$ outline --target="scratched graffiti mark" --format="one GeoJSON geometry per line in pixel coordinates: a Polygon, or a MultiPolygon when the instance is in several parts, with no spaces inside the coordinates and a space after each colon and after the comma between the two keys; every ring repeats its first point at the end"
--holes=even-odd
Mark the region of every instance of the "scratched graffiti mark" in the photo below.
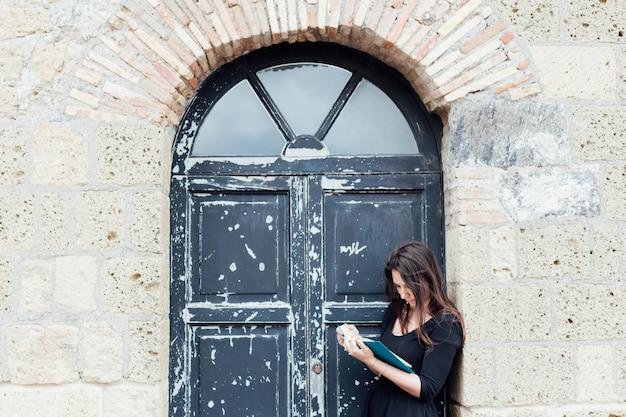
{"type": "Polygon", "coordinates": [[[360,242],[357,241],[348,246],[340,246],[340,253],[346,253],[349,255],[347,256],[357,255],[367,248],[367,245],[361,246],[360,247],[360,242]]]}

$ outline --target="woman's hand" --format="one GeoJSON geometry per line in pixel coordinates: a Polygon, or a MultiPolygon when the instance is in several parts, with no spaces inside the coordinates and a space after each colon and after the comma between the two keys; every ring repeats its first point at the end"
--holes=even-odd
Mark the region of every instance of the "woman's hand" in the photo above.
{"type": "Polygon", "coordinates": [[[363,343],[362,338],[359,334],[353,334],[348,337],[344,339],[344,343],[343,345],[348,354],[358,360],[366,364],[371,363],[371,360],[375,358],[372,350],[363,343]]]}
{"type": "Polygon", "coordinates": [[[345,349],[345,339],[344,332],[348,335],[354,334],[358,335],[359,333],[358,329],[353,325],[349,324],[344,324],[340,327],[345,330],[342,333],[342,330],[338,326],[336,330],[338,343],[345,349]]]}

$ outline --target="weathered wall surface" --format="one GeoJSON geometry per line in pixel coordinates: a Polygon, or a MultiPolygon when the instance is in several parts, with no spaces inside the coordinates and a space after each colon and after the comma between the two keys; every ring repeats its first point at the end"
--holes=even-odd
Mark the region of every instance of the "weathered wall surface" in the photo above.
{"type": "Polygon", "coordinates": [[[408,77],[429,107],[442,115],[445,124],[444,157],[448,278],[450,289],[467,318],[468,340],[456,380],[455,411],[465,416],[601,416],[626,414],[626,286],[624,282],[626,206],[626,5],[618,0],[576,1],[323,1],[142,1],[4,0],[0,5],[0,373],[0,416],[163,416],[167,415],[168,309],[169,267],[168,192],[171,143],[179,116],[195,87],[212,69],[248,50],[283,41],[332,40],[363,50],[394,66],[408,77]]]}

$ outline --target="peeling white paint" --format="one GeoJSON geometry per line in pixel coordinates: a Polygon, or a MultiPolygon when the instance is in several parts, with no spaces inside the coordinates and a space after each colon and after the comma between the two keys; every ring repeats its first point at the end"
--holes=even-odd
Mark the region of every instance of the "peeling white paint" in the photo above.
{"type": "Polygon", "coordinates": [[[357,241],[348,246],[340,246],[340,253],[348,253],[348,256],[357,255],[367,248],[367,245],[363,246],[360,246],[360,242],[357,241]]]}
{"type": "Polygon", "coordinates": [[[251,258],[256,260],[257,259],[256,255],[250,247],[246,244],[244,244],[245,246],[245,248],[248,254],[251,258]]]}
{"type": "Polygon", "coordinates": [[[236,262],[235,264],[234,262],[230,264],[229,269],[232,271],[230,272],[235,272],[237,269],[236,262]]]}

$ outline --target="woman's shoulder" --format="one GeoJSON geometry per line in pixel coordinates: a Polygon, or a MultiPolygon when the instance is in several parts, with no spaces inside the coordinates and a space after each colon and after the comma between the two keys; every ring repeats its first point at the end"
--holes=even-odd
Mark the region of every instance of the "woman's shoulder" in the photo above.
{"type": "Polygon", "coordinates": [[[455,315],[447,311],[442,311],[437,313],[426,323],[427,327],[427,332],[436,339],[444,340],[453,339],[462,339],[462,332],[461,325],[455,315]]]}

